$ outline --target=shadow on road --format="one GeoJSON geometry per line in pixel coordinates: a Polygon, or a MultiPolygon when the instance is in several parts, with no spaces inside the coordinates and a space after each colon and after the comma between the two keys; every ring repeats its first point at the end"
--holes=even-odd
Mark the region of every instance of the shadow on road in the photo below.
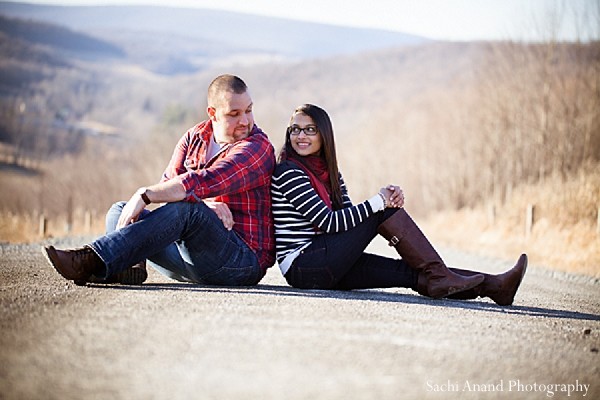
{"type": "Polygon", "coordinates": [[[111,285],[88,284],[89,287],[117,290],[140,291],[177,291],[182,290],[203,293],[232,293],[254,295],[295,297],[325,298],[358,301],[373,301],[422,305],[427,306],[466,309],[470,310],[537,317],[600,321],[600,315],[564,310],[516,305],[508,306],[499,306],[493,303],[484,301],[469,300],[433,299],[414,294],[392,293],[374,290],[355,290],[349,291],[296,289],[288,286],[270,285],[261,284],[250,287],[232,287],[210,286],[188,283],[150,283],[139,286],[111,285]]]}

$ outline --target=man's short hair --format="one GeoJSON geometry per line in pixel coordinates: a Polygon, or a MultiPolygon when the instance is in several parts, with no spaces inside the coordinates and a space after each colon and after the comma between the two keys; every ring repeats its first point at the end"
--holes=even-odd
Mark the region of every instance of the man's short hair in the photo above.
{"type": "Polygon", "coordinates": [[[209,107],[217,107],[221,99],[221,95],[226,92],[232,92],[236,94],[241,94],[247,92],[247,86],[243,80],[235,75],[225,74],[217,77],[211,82],[208,88],[208,94],[207,98],[209,107]]]}

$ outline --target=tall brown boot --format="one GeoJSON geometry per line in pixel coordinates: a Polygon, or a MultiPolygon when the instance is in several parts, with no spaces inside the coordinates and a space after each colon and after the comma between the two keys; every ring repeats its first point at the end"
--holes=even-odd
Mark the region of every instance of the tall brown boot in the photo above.
{"type": "Polygon", "coordinates": [[[410,267],[419,271],[420,293],[435,298],[441,298],[456,293],[471,289],[484,281],[484,276],[480,274],[469,276],[463,276],[450,271],[445,265],[441,258],[420,229],[404,209],[399,209],[378,227],[378,233],[389,241],[389,245],[394,247],[401,257],[410,267]]]}
{"type": "MultiPolygon", "coordinates": [[[[495,275],[483,274],[485,278],[482,284],[469,290],[454,294],[447,297],[455,299],[474,299],[478,297],[488,297],[493,300],[496,304],[504,306],[512,304],[516,293],[521,283],[527,268],[528,260],[526,255],[522,254],[513,268],[501,274],[495,275]]],[[[478,273],[473,271],[454,268],[449,268],[454,272],[464,276],[470,276],[478,273]]]]}

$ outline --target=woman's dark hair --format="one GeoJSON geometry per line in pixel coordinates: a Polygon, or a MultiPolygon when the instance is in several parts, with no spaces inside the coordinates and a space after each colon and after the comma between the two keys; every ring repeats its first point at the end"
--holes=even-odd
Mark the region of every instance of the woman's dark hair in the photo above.
{"type": "MultiPolygon", "coordinates": [[[[343,208],[343,201],[337,160],[335,143],[332,123],[326,111],[315,105],[309,104],[305,104],[297,107],[291,117],[290,122],[295,114],[304,114],[311,118],[315,124],[321,136],[322,146],[319,156],[325,160],[329,175],[331,193],[330,193],[333,209],[336,210],[343,208]]],[[[299,161],[307,168],[311,168],[303,161],[303,157],[297,154],[291,145],[290,130],[286,129],[286,135],[285,144],[279,155],[279,161],[282,161],[282,155],[285,154],[289,157],[299,161]]]]}

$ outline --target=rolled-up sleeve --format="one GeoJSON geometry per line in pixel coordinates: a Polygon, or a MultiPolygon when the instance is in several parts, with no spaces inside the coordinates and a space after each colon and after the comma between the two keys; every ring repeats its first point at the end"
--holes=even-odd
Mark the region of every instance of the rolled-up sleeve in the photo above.
{"type": "Polygon", "coordinates": [[[189,149],[194,128],[192,128],[185,133],[180,139],[174,149],[170,161],[161,178],[161,182],[168,181],[186,172],[185,162],[188,155],[188,149],[189,149]]]}

